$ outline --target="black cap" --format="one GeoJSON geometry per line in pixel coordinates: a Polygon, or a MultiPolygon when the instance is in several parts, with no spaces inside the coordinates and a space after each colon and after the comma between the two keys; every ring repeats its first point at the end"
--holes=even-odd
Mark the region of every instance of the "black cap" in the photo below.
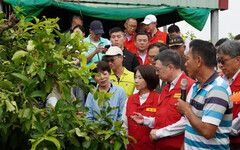
{"type": "Polygon", "coordinates": [[[104,32],[102,22],[99,21],[99,20],[96,20],[92,21],[90,25],[90,29],[96,34],[103,34],[104,32]]]}
{"type": "Polygon", "coordinates": [[[172,36],[174,37],[170,38],[169,44],[169,47],[179,45],[184,45],[184,42],[182,37],[178,35],[175,35],[177,36],[172,36]]]}

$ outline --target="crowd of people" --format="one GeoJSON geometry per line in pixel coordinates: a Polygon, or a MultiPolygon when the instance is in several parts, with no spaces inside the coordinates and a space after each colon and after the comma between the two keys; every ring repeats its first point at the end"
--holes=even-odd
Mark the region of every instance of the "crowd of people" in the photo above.
{"type": "MultiPolygon", "coordinates": [[[[195,149],[240,149],[240,95],[239,100],[231,101],[231,96],[240,93],[240,35],[236,36],[234,40],[230,40],[226,38],[220,40],[214,45],[208,41],[196,39],[195,40],[183,39],[178,25],[171,25],[168,29],[168,33],[160,31],[157,27],[157,17],[149,13],[139,24],[135,18],[128,18],[124,24],[125,29],[116,26],[109,31],[110,40],[102,37],[105,32],[101,21],[95,20],[90,23],[89,30],[90,33],[83,41],[91,44],[85,54],[87,58],[87,66],[96,63],[97,67],[92,71],[100,76],[93,76],[90,80],[91,84],[95,85],[100,92],[111,93],[115,94],[110,99],[108,104],[112,107],[119,107],[111,112],[113,121],[123,121],[123,125],[129,135],[136,139],[136,143],[129,137],[129,144],[125,146],[129,150],[163,150],[186,149],[190,150],[195,149]],[[181,82],[184,78],[187,82],[186,93],[187,95],[185,99],[181,98],[181,82]],[[143,28],[141,32],[137,32],[137,26],[140,24],[143,28]]],[[[99,108],[92,93],[88,93],[82,105],[89,108],[89,112],[85,116],[92,121],[98,121],[95,117],[97,112],[105,107],[99,108]]],[[[76,32],[85,37],[85,33],[81,17],[73,16],[72,27],[67,32],[76,32]]],[[[50,95],[47,99],[47,104],[55,105],[58,98],[50,95]]],[[[80,93],[81,89],[75,89],[74,96],[79,97],[76,93],[80,93]]]]}

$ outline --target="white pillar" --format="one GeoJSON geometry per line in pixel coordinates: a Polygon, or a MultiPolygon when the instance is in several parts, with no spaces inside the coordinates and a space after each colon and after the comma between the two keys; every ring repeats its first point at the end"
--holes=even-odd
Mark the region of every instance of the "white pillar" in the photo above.
{"type": "Polygon", "coordinates": [[[218,41],[219,37],[219,10],[214,10],[212,11],[211,12],[211,42],[214,44],[218,41]]]}

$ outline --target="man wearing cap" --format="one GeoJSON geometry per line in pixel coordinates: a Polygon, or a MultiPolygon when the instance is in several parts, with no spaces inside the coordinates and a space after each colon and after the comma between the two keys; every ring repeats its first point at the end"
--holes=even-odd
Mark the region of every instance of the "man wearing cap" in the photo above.
{"type": "Polygon", "coordinates": [[[174,37],[170,38],[169,44],[169,48],[173,50],[174,50],[180,54],[181,60],[181,68],[187,75],[187,73],[185,65],[186,59],[185,61],[184,52],[186,47],[185,45],[182,37],[178,35],[175,35],[177,36],[172,36],[174,37]]]}
{"type": "Polygon", "coordinates": [[[137,24],[137,20],[134,18],[128,18],[124,24],[125,29],[124,33],[126,38],[124,44],[124,48],[125,46],[127,50],[128,49],[130,52],[135,53],[136,53],[136,47],[134,41],[134,39],[136,35],[137,24]]]}
{"type": "Polygon", "coordinates": [[[107,39],[101,37],[104,32],[102,23],[98,20],[95,20],[90,23],[90,28],[89,30],[90,34],[86,39],[85,37],[84,42],[87,42],[91,43],[91,47],[90,45],[86,54],[87,58],[87,66],[88,66],[97,61],[100,61],[105,52],[106,52],[107,48],[104,48],[105,45],[109,45],[110,43],[111,42],[107,39]]]}
{"type": "Polygon", "coordinates": [[[123,56],[123,52],[120,48],[116,46],[113,46],[109,48],[104,57],[106,58],[104,59],[108,62],[111,69],[111,72],[110,79],[114,85],[120,86],[120,87],[124,88],[125,91],[128,98],[133,92],[135,87],[134,76],[133,72],[128,71],[125,67],[122,66],[123,56]]]}
{"type": "Polygon", "coordinates": [[[157,27],[157,20],[156,16],[155,16],[151,14],[150,14],[148,15],[147,15],[142,23],[143,25],[144,23],[144,28],[147,33],[148,33],[150,39],[149,41],[149,45],[151,45],[151,44],[160,42],[161,43],[165,43],[166,45],[167,41],[167,36],[169,35],[165,32],[160,31],[157,27]]]}
{"type": "MultiPolygon", "coordinates": [[[[175,24],[171,25],[168,29],[168,33],[170,34],[168,34],[171,39],[172,37],[177,35],[180,36],[181,36],[181,32],[179,27],[176,25],[175,24]]],[[[185,38],[184,41],[185,45],[185,49],[184,53],[187,53],[189,50],[189,43],[192,41],[188,38],[185,38]]]]}
{"type": "MultiPolygon", "coordinates": [[[[240,93],[240,42],[236,41],[228,40],[226,41],[220,45],[220,47],[217,52],[218,54],[218,64],[224,74],[223,79],[225,79],[229,84],[233,95],[240,93]]],[[[239,127],[240,121],[240,102],[234,102],[232,111],[233,115],[233,119],[231,132],[230,141],[230,145],[231,149],[240,149],[240,125],[239,127]]]]}

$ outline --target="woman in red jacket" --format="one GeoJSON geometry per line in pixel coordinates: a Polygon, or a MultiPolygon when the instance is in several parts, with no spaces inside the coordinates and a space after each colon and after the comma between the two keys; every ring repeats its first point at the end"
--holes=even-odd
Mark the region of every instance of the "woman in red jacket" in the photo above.
{"type": "Polygon", "coordinates": [[[128,150],[152,150],[154,149],[154,145],[151,141],[149,137],[149,134],[151,130],[149,127],[139,125],[132,121],[131,118],[134,112],[138,112],[144,115],[144,116],[153,117],[155,116],[157,106],[159,97],[159,94],[154,91],[153,91],[159,83],[159,80],[156,74],[156,70],[154,66],[148,65],[143,65],[136,67],[134,72],[135,82],[136,89],[140,91],[139,92],[130,96],[126,102],[122,115],[123,125],[126,129],[129,135],[136,139],[136,144],[132,139],[128,138],[130,143],[126,146],[128,150]]]}

